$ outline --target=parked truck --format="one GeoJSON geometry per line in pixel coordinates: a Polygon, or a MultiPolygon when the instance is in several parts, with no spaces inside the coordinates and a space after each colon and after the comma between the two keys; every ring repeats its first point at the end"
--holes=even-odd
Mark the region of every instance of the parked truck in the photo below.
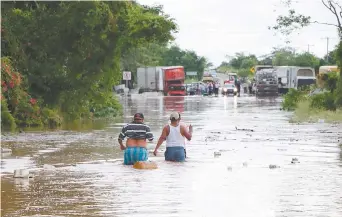
{"type": "Polygon", "coordinates": [[[279,93],[283,94],[288,92],[288,90],[292,88],[297,89],[300,87],[308,85],[315,84],[316,82],[315,70],[313,68],[309,67],[286,66],[285,66],[279,66],[275,67],[278,79],[278,83],[279,93]]]}
{"type": "Polygon", "coordinates": [[[137,84],[139,89],[139,93],[148,92],[163,92],[164,95],[175,96],[186,96],[186,89],[184,84],[185,78],[184,66],[158,66],[156,67],[142,67],[137,69],[137,84]]]}
{"type": "Polygon", "coordinates": [[[260,96],[277,96],[278,94],[278,82],[276,70],[272,68],[265,68],[256,71],[255,74],[256,89],[255,92],[257,97],[260,96]]]}

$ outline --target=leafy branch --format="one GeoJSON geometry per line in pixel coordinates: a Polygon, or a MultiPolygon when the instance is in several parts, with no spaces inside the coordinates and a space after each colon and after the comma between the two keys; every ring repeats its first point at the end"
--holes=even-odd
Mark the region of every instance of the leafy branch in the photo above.
{"type": "MultiPolygon", "coordinates": [[[[322,4],[336,17],[336,23],[329,23],[325,22],[313,21],[312,20],[311,16],[301,15],[303,14],[297,14],[295,10],[290,8],[289,13],[289,14],[284,16],[282,15],[278,16],[277,20],[276,21],[276,25],[272,27],[267,27],[270,29],[277,30],[275,31],[280,31],[282,34],[287,35],[291,34],[294,31],[300,29],[307,26],[311,24],[318,24],[332,26],[337,27],[339,34],[339,35],[342,40],[342,6],[337,1],[333,0],[321,0],[322,4]]],[[[286,6],[290,7],[293,2],[293,0],[282,0],[283,4],[287,5],[286,6]]]]}

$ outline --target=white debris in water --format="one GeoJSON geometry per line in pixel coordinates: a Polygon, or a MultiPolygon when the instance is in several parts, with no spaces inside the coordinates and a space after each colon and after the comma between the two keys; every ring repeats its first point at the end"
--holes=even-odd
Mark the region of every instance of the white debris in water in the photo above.
{"type": "Polygon", "coordinates": [[[279,166],[270,164],[269,167],[270,169],[281,168],[279,166]]]}
{"type": "Polygon", "coordinates": [[[320,119],[319,118],[318,123],[324,123],[326,121],[324,119],[320,119]]]}
{"type": "Polygon", "coordinates": [[[14,176],[12,177],[17,178],[33,178],[33,176],[28,169],[18,169],[14,170],[14,176]]]}
{"type": "Polygon", "coordinates": [[[12,153],[12,150],[10,149],[5,148],[1,148],[1,153],[12,153]]]}
{"type": "Polygon", "coordinates": [[[55,166],[47,164],[44,164],[43,167],[44,170],[55,170],[55,166]]]}
{"type": "Polygon", "coordinates": [[[214,152],[214,156],[217,157],[217,156],[221,156],[221,153],[219,152],[214,152]]]}

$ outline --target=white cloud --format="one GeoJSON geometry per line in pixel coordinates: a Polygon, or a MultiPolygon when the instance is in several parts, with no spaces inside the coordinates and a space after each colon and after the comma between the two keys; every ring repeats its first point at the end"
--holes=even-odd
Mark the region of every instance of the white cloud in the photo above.
{"type": "MultiPolygon", "coordinates": [[[[280,0],[204,0],[200,1],[190,0],[139,0],[139,3],[148,5],[161,4],[164,6],[164,11],[174,18],[179,26],[179,32],[176,36],[176,43],[184,49],[189,49],[194,50],[199,54],[205,56],[211,60],[215,65],[219,65],[225,58],[225,54],[232,55],[237,52],[253,53],[259,56],[269,53],[273,47],[284,45],[284,37],[278,34],[276,35],[267,27],[273,25],[278,15],[287,13],[287,9],[280,4],[280,0]]],[[[310,47],[310,52],[322,57],[326,54],[326,41],[323,37],[330,37],[330,51],[338,43],[337,30],[333,26],[319,25],[312,25],[291,36],[291,45],[299,51],[306,51],[309,43],[310,47]]],[[[336,19],[322,4],[320,0],[298,0],[294,6],[297,11],[311,16],[313,20],[317,20],[324,22],[335,23],[336,19]]]]}

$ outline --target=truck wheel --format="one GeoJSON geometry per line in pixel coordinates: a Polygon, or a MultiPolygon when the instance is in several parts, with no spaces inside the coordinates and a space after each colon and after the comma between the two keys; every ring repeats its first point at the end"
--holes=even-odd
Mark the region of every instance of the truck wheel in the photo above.
{"type": "Polygon", "coordinates": [[[139,90],[139,94],[142,94],[144,92],[143,89],[140,88],[139,90]]]}

